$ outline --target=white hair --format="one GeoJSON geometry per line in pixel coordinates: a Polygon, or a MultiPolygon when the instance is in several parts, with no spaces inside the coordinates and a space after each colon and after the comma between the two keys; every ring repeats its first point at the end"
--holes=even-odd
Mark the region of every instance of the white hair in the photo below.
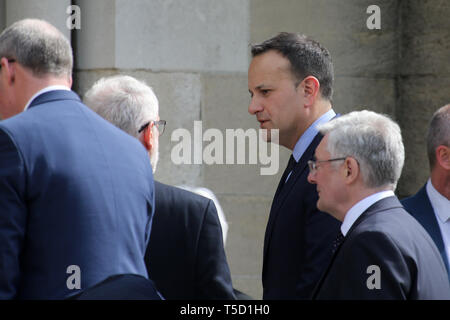
{"type": "Polygon", "coordinates": [[[95,83],[87,92],[84,97],[84,103],[101,116],[121,129],[134,137],[139,137],[138,131],[141,126],[152,120],[157,120],[159,108],[158,100],[153,91],[146,83],[138,80],[130,76],[118,75],[113,77],[102,78],[95,83]]]}
{"type": "MultiPolygon", "coordinates": [[[[127,133],[134,137],[138,138],[139,135],[138,130],[147,123],[158,118],[159,106],[157,98],[152,89],[146,83],[129,76],[118,75],[98,80],[88,91],[84,97],[84,103],[102,117],[127,133]]],[[[153,127],[154,145],[150,153],[150,159],[153,171],[155,174],[157,163],[159,158],[158,133],[156,127],[153,127]]]]}
{"type": "Polygon", "coordinates": [[[324,135],[328,134],[328,142],[327,149],[332,158],[345,157],[349,156],[355,158],[359,163],[364,182],[366,186],[371,188],[386,187],[395,190],[399,178],[404,164],[405,155],[400,128],[397,124],[387,116],[370,111],[364,110],[352,112],[344,116],[338,117],[331,121],[318,127],[319,131],[324,135]]]}

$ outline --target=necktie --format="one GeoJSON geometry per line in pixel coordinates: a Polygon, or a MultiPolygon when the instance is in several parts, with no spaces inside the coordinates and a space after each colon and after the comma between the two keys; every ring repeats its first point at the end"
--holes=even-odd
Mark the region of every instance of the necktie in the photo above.
{"type": "Polygon", "coordinates": [[[340,246],[345,238],[341,231],[339,229],[339,232],[336,238],[333,242],[332,250],[332,254],[334,254],[340,246]]]}
{"type": "Polygon", "coordinates": [[[289,175],[289,174],[294,168],[297,163],[294,158],[293,155],[291,155],[286,169],[281,180],[284,184],[285,183],[287,178],[289,175]]]}

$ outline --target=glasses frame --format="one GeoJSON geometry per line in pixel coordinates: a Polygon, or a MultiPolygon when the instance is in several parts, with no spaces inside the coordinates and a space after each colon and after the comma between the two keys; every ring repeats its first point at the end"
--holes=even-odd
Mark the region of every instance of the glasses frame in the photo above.
{"type": "Polygon", "coordinates": [[[347,157],[339,157],[341,158],[336,158],[325,160],[310,160],[307,162],[309,167],[310,173],[314,174],[316,172],[318,168],[317,164],[324,162],[330,162],[339,161],[347,159],[347,157]]]}
{"type": "Polygon", "coordinates": [[[154,121],[156,120],[152,120],[141,126],[141,127],[138,131],[138,133],[140,133],[144,130],[152,123],[157,127],[159,135],[160,136],[162,135],[165,129],[166,121],[167,120],[162,120],[154,121]],[[162,131],[161,129],[162,126],[162,131]]]}

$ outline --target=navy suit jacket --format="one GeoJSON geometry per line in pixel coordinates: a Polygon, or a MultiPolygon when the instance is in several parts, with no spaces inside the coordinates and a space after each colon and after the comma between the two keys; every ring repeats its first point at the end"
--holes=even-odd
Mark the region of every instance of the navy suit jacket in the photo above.
{"type": "Polygon", "coordinates": [[[9,119],[0,122],[0,298],[47,299],[60,299],[67,298],[81,291],[71,286],[76,284],[77,272],[67,272],[68,266],[79,266],[81,290],[86,289],[113,275],[126,273],[147,276],[144,260],[144,256],[150,230],[154,204],[154,189],[152,172],[147,153],[139,142],[106,121],[82,104],[78,96],[72,91],[56,90],[44,93],[35,98],[27,110],[9,119]]]}
{"type": "Polygon", "coordinates": [[[313,298],[322,300],[339,299],[393,299],[397,300],[436,299],[450,299],[450,289],[446,271],[441,257],[433,241],[423,227],[410,215],[406,212],[396,197],[392,196],[378,201],[368,208],[354,223],[333,257],[332,261],[318,285],[313,298]],[[379,289],[373,287],[379,279],[379,289]],[[370,266],[376,266],[380,269],[377,271],[370,266]]]}
{"type": "Polygon", "coordinates": [[[309,172],[307,161],[313,158],[315,150],[322,139],[322,135],[318,134],[299,160],[287,182],[281,181],[276,192],[272,205],[264,239],[263,282],[263,299],[310,299],[313,290],[330,260],[332,251],[332,243],[339,231],[340,222],[336,219],[325,213],[319,211],[316,206],[318,197],[315,185],[308,183],[307,178],[309,172]]]}
{"type": "Polygon", "coordinates": [[[187,191],[155,181],[155,213],[150,240],[145,259],[149,276],[156,284],[157,288],[165,299],[235,299],[230,273],[224,250],[222,232],[217,212],[214,203],[209,199],[187,191]]]}
{"type": "Polygon", "coordinates": [[[450,269],[448,263],[448,258],[446,253],[442,236],[440,228],[434,211],[426,191],[426,185],[421,188],[417,194],[408,198],[402,200],[401,202],[404,207],[412,216],[418,220],[421,225],[425,228],[433,240],[439,250],[445,264],[448,274],[450,279],[450,269]]]}

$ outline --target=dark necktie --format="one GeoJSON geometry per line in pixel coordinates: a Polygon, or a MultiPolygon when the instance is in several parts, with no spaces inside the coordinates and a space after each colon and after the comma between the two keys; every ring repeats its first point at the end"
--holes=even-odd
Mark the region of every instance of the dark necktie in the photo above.
{"type": "Polygon", "coordinates": [[[295,160],[293,156],[294,155],[291,155],[287,166],[281,178],[274,197],[274,201],[275,203],[275,199],[279,196],[289,174],[294,168],[297,162],[295,160]]]}
{"type": "Polygon", "coordinates": [[[334,254],[340,246],[345,238],[341,231],[339,229],[339,232],[336,238],[333,242],[332,250],[332,254],[334,254]]]}
{"type": "Polygon", "coordinates": [[[281,180],[283,183],[283,184],[285,183],[288,176],[291,171],[293,171],[294,168],[297,163],[294,158],[293,155],[291,155],[286,169],[281,180]]]}

